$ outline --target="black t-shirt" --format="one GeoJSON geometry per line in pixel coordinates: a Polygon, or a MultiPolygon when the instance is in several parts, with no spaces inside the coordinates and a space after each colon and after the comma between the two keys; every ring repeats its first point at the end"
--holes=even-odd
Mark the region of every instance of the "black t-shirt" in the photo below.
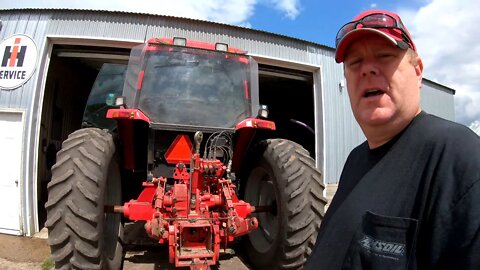
{"type": "Polygon", "coordinates": [[[386,144],[370,151],[366,142],[357,147],[350,153],[341,176],[338,189],[322,223],[314,250],[306,265],[306,269],[452,269],[480,269],[480,138],[466,127],[422,112],[410,124],[407,128],[386,144]]]}

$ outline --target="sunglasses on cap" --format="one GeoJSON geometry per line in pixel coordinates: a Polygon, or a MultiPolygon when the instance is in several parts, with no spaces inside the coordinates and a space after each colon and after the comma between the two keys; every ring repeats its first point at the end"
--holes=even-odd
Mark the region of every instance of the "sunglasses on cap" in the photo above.
{"type": "Polygon", "coordinates": [[[366,16],[358,20],[350,22],[342,26],[338,32],[336,36],[336,48],[343,38],[349,33],[354,30],[362,28],[383,29],[395,29],[401,31],[401,37],[402,41],[406,43],[411,49],[415,50],[415,47],[405,27],[399,18],[397,19],[387,14],[379,13],[373,13],[366,16]]]}

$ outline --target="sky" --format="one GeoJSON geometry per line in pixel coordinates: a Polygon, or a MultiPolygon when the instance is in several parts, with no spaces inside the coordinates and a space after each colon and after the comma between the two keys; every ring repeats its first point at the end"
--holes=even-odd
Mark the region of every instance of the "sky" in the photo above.
{"type": "Polygon", "coordinates": [[[341,26],[365,9],[386,9],[398,13],[411,34],[424,64],[424,77],[456,90],[455,98],[455,107],[456,121],[471,127],[480,133],[480,47],[479,43],[480,31],[480,0],[474,0],[338,0],[334,1],[316,0],[179,0],[172,1],[158,0],[20,0],[14,1],[0,0],[0,8],[71,8],[136,12],[192,18],[251,28],[288,36],[333,47],[336,33],[341,26]]]}

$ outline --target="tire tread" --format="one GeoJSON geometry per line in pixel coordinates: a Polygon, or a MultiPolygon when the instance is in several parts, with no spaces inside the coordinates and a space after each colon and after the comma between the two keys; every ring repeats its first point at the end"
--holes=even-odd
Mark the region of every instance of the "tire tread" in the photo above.
{"type": "Polygon", "coordinates": [[[319,227],[324,215],[324,207],[327,202],[323,195],[324,186],[322,182],[322,177],[320,172],[316,169],[314,160],[310,157],[308,151],[298,144],[289,140],[281,139],[268,139],[263,144],[264,151],[263,157],[270,165],[274,164],[277,168],[272,168],[276,176],[278,189],[284,192],[281,197],[285,198],[287,205],[286,213],[288,221],[283,225],[286,227],[283,231],[284,235],[279,237],[281,242],[277,251],[276,258],[270,265],[260,265],[260,268],[269,269],[301,269],[309,256],[314,245],[319,227]]]}
{"type": "Polygon", "coordinates": [[[107,131],[94,128],[87,128],[74,131],[62,144],[62,148],[57,154],[57,163],[52,166],[52,181],[47,185],[48,193],[48,200],[45,206],[47,210],[47,220],[45,224],[49,231],[48,243],[51,249],[51,257],[55,264],[55,269],[104,269],[103,246],[103,197],[102,193],[106,188],[106,182],[109,165],[115,151],[112,135],[107,131]]]}

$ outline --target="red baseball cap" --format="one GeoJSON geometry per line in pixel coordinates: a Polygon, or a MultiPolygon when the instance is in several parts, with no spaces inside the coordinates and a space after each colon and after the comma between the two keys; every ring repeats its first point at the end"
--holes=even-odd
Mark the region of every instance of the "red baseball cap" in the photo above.
{"type": "Polygon", "coordinates": [[[336,41],[336,48],[335,59],[338,64],[344,61],[344,59],[346,50],[354,40],[363,36],[366,34],[374,33],[384,37],[403,50],[410,48],[416,51],[416,47],[409,32],[402,22],[400,17],[395,13],[382,10],[369,10],[363,12],[358,15],[350,22],[341,27],[337,34],[336,41]]]}

